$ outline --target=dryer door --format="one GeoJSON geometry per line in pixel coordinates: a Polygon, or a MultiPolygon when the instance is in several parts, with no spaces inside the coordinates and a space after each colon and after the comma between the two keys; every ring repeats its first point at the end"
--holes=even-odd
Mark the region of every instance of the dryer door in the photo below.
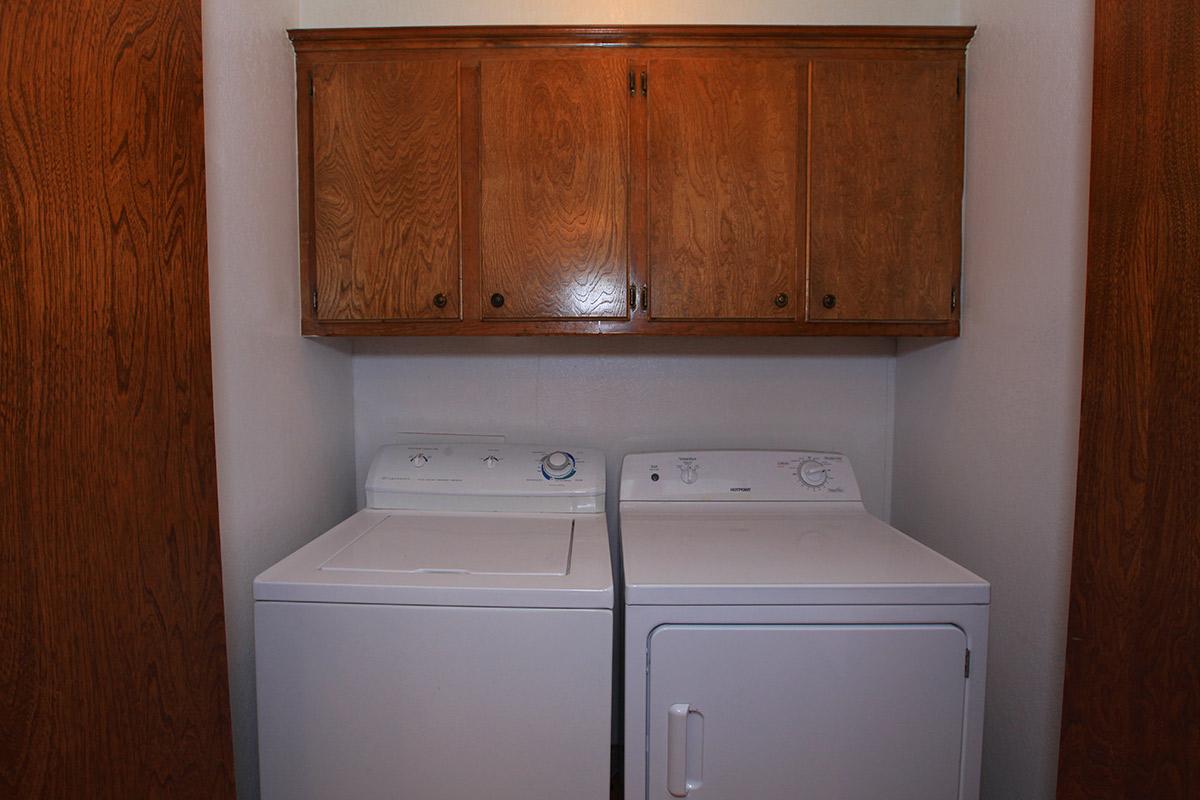
{"type": "Polygon", "coordinates": [[[946,625],[665,625],[651,634],[648,710],[648,798],[692,797],[701,800],[957,800],[960,796],[965,680],[966,635],[959,628],[946,625]]]}

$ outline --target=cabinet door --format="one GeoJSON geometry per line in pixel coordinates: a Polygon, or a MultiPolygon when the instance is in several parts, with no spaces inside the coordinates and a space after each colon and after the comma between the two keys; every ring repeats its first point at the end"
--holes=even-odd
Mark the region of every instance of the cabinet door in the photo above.
{"type": "Polygon", "coordinates": [[[959,61],[829,60],[812,64],[810,165],[811,203],[808,316],[813,320],[940,321],[956,319],[955,297],[960,269],[963,127],[959,61]]]}
{"type": "Polygon", "coordinates": [[[628,69],[625,57],[567,57],[484,59],[481,65],[482,140],[481,273],[482,314],[485,319],[535,319],[624,318],[627,314],[628,254],[629,116],[628,69]]]}
{"type": "Polygon", "coordinates": [[[795,59],[701,56],[654,58],[649,62],[647,102],[649,198],[649,310],[654,319],[700,320],[705,319],[790,320],[795,318],[802,202],[799,149],[803,130],[801,65],[795,59]]]}
{"type": "Polygon", "coordinates": [[[315,281],[318,320],[399,320],[454,319],[460,317],[458,63],[450,58],[415,58],[392,61],[319,64],[313,67],[313,140],[315,281]]]}
{"type": "Polygon", "coordinates": [[[959,796],[965,687],[966,634],[951,625],[668,625],[657,628],[650,638],[647,762],[648,800],[664,800],[685,795],[701,800],[796,800],[957,800],[959,796]]]}

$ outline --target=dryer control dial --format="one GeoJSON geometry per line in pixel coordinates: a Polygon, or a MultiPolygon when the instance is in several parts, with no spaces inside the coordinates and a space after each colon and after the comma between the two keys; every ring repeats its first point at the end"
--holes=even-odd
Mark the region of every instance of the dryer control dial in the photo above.
{"type": "Polygon", "coordinates": [[[819,488],[826,484],[829,478],[829,467],[821,462],[814,460],[806,460],[800,464],[797,471],[797,475],[801,482],[806,485],[813,488],[819,488]]]}
{"type": "Polygon", "coordinates": [[[569,453],[562,451],[554,451],[542,457],[540,462],[542,474],[546,479],[557,480],[564,480],[573,476],[576,471],[576,462],[574,457],[569,453]]]}

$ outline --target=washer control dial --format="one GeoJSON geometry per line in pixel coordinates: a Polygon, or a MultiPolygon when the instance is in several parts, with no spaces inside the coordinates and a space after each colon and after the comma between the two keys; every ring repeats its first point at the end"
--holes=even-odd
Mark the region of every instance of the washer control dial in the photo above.
{"type": "Polygon", "coordinates": [[[574,457],[569,453],[562,451],[554,451],[542,457],[540,461],[541,468],[544,478],[552,480],[564,480],[574,476],[576,469],[576,462],[574,457]]]}
{"type": "Polygon", "coordinates": [[[799,465],[797,474],[801,482],[807,486],[814,488],[819,488],[825,485],[829,478],[829,467],[816,460],[806,460],[799,465]]]}
{"type": "Polygon", "coordinates": [[[681,480],[685,484],[691,485],[695,483],[698,477],[698,467],[695,463],[687,462],[680,465],[681,480]]]}

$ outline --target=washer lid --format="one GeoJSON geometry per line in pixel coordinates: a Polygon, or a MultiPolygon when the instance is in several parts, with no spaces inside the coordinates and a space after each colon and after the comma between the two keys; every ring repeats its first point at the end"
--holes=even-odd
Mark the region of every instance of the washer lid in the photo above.
{"type": "Polygon", "coordinates": [[[797,504],[741,504],[709,503],[622,503],[621,530],[627,604],[639,605],[987,604],[990,587],[986,581],[850,503],[842,510],[796,510],[797,504]]]}
{"type": "Polygon", "coordinates": [[[528,608],[613,608],[612,574],[605,514],[399,511],[364,509],[257,576],[254,582],[255,600],[268,601],[528,608]]]}
{"type": "Polygon", "coordinates": [[[498,575],[567,575],[574,524],[570,518],[546,518],[436,517],[412,518],[389,515],[345,546],[318,568],[323,571],[356,571],[360,572],[498,575]]]}

